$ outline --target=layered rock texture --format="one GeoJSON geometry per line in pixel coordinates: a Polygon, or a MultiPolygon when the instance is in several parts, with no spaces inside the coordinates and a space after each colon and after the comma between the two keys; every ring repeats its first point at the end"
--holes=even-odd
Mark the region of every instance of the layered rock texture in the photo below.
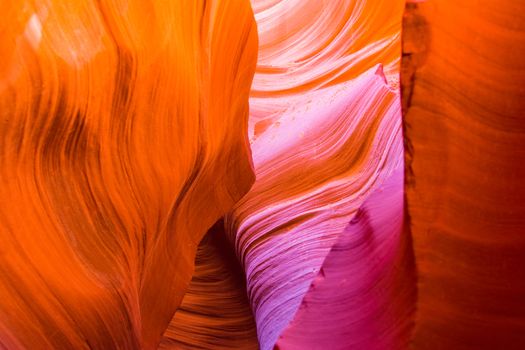
{"type": "Polygon", "coordinates": [[[404,118],[407,162],[406,195],[418,275],[418,309],[413,344],[414,349],[523,349],[525,345],[525,177],[525,32],[525,3],[521,1],[467,1],[457,2],[440,0],[408,4],[404,16],[402,81],[406,110],[404,118]]]}
{"type": "MultiPolygon", "coordinates": [[[[403,214],[402,177],[402,141],[399,96],[388,87],[380,70],[374,68],[351,82],[308,93],[301,105],[290,108],[252,144],[256,182],[250,191],[237,205],[227,221],[232,241],[246,273],[249,297],[256,317],[259,337],[263,349],[272,348],[279,336],[294,317],[315,277],[320,275],[324,260],[370,194],[375,191],[392,191],[392,225],[396,227],[391,243],[399,248],[403,214]],[[385,190],[384,182],[400,170],[399,180],[385,190]]],[[[395,252],[379,268],[392,268],[395,252]]],[[[389,298],[389,290],[379,290],[377,298],[389,298]]],[[[372,232],[365,240],[364,245],[372,244],[373,236],[381,232],[372,232]]],[[[362,259],[380,259],[382,251],[362,259]]],[[[359,255],[361,251],[357,248],[348,255],[359,255]]],[[[390,249],[387,244],[377,249],[390,249]]],[[[386,228],[380,225],[376,229],[380,231],[386,228]]]]}
{"type": "Polygon", "coordinates": [[[346,348],[401,348],[406,347],[414,308],[415,290],[409,240],[403,230],[403,155],[400,98],[397,90],[400,54],[400,34],[403,5],[402,1],[252,1],[259,30],[259,59],[251,91],[249,132],[257,182],[226,219],[227,229],[246,274],[248,294],[256,321],[261,349],[346,348]],[[386,210],[371,217],[369,212],[380,211],[382,197],[388,198],[386,210]]]}
{"type": "Polygon", "coordinates": [[[224,349],[267,350],[340,349],[525,349],[525,5],[522,1],[380,0],[108,0],[17,0],[0,2],[0,216],[0,347],[7,349],[224,349]]]}
{"type": "Polygon", "coordinates": [[[1,40],[2,73],[0,84],[0,214],[1,236],[0,273],[0,343],[4,348],[103,349],[156,349],[191,280],[197,246],[206,232],[250,187],[254,179],[247,135],[249,91],[257,58],[257,36],[255,23],[249,3],[245,1],[136,1],[2,1],[1,40]]]}

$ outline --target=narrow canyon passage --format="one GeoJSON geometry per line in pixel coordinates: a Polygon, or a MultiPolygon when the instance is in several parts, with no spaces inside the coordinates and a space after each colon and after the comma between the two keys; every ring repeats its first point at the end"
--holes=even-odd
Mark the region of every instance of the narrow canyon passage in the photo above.
{"type": "Polygon", "coordinates": [[[521,0],[189,0],[13,0],[0,1],[0,235],[0,348],[7,349],[259,349],[263,350],[356,349],[379,350],[426,349],[525,349],[525,20],[525,3],[521,0]]]}

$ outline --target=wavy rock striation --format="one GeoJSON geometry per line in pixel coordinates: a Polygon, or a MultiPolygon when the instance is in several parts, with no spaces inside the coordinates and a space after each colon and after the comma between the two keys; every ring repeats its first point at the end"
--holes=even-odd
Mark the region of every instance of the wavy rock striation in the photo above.
{"type": "Polygon", "coordinates": [[[259,348],[257,339],[255,323],[247,296],[244,273],[241,269],[233,250],[225,234],[222,219],[214,225],[203,239],[198,247],[193,277],[180,306],[166,331],[160,349],[241,349],[246,350],[259,348]]]}
{"type": "Polygon", "coordinates": [[[259,32],[259,58],[250,97],[249,136],[251,140],[256,181],[249,193],[240,201],[226,221],[231,240],[246,274],[248,294],[255,317],[260,345],[263,350],[276,346],[286,349],[331,346],[345,348],[352,345],[371,345],[365,338],[384,336],[384,347],[399,348],[407,343],[414,300],[414,286],[409,242],[402,228],[403,217],[402,182],[388,179],[395,175],[397,180],[403,166],[400,105],[397,91],[401,20],[403,1],[338,1],[328,2],[291,0],[271,1],[252,1],[259,32]],[[362,231],[348,232],[347,227],[367,198],[382,187],[386,181],[391,181],[393,205],[389,214],[373,227],[368,239],[384,240],[365,255],[360,247],[350,248],[351,242],[362,231]],[[378,260],[383,261],[372,269],[382,284],[363,276],[354,280],[339,309],[328,309],[327,305],[312,303],[318,296],[315,291],[319,279],[326,280],[323,297],[339,303],[337,287],[342,276],[378,260]],[[347,247],[355,265],[336,267],[329,264],[341,258],[334,252],[347,247]],[[308,320],[314,318],[325,324],[343,317],[349,311],[347,322],[336,323],[322,335],[308,320]],[[351,294],[367,302],[368,308],[357,308],[351,294]],[[351,340],[346,338],[368,328],[370,333],[351,340]],[[331,278],[319,277],[325,266],[331,278]],[[383,223],[391,220],[392,228],[383,223]]]}
{"type": "Polygon", "coordinates": [[[388,81],[395,88],[398,84],[401,20],[404,2],[400,0],[391,1],[347,0],[329,1],[307,0],[251,0],[257,22],[259,37],[259,50],[257,68],[250,95],[250,112],[249,131],[250,139],[256,138],[292,106],[306,101],[303,95],[321,88],[343,83],[358,77],[366,71],[378,64],[382,64],[388,81]]]}
{"type": "Polygon", "coordinates": [[[403,0],[253,0],[101,1],[17,0],[0,2],[0,222],[0,347],[8,349],[340,349],[525,349],[525,62],[525,5],[522,0],[407,1],[400,44],[403,0]]]}
{"type": "Polygon", "coordinates": [[[253,181],[247,135],[248,94],[256,63],[257,45],[255,21],[249,3],[241,0],[216,1],[46,1],[2,1],[0,7],[3,16],[0,40],[0,199],[0,345],[5,348],[104,349],[154,349],[181,301],[190,279],[197,245],[205,233],[249,188],[253,181]]]}
{"type": "Polygon", "coordinates": [[[291,324],[281,336],[278,343],[280,349],[407,349],[412,322],[414,294],[413,261],[411,247],[403,230],[403,168],[397,166],[393,174],[368,197],[340,235],[323,262],[319,273],[310,286],[291,324]]]}
{"type": "MultiPolygon", "coordinates": [[[[379,66],[367,72],[353,81],[309,93],[301,105],[292,107],[252,144],[256,181],[249,193],[237,204],[227,223],[236,250],[247,276],[248,294],[256,320],[261,349],[271,349],[293,318],[312,282],[319,272],[328,254],[367,197],[382,185],[397,170],[402,168],[402,143],[399,95],[385,84],[384,76],[379,66]]],[[[401,200],[391,214],[394,225],[401,225],[403,214],[401,200]]],[[[382,253],[388,255],[379,270],[387,275],[396,254],[382,253]]],[[[399,230],[393,230],[393,246],[402,245],[402,240],[399,230]]],[[[398,181],[396,193],[401,193],[402,183],[398,181]]],[[[328,323],[335,314],[325,314],[328,323]]],[[[380,250],[392,248],[387,243],[380,250]]],[[[306,335],[304,330],[298,329],[299,334],[306,335]]],[[[372,253],[368,259],[377,258],[372,253]]],[[[290,348],[284,342],[282,348],[290,348]]]]}

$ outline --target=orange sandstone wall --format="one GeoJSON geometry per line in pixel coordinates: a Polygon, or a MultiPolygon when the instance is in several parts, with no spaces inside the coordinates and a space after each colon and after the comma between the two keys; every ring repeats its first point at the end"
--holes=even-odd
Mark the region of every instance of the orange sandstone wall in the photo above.
{"type": "Polygon", "coordinates": [[[160,349],[228,349],[255,350],[259,349],[254,319],[247,295],[245,276],[224,231],[223,221],[219,220],[209,231],[198,247],[193,278],[180,305],[163,337],[160,349]]]}
{"type": "Polygon", "coordinates": [[[406,195],[418,277],[418,295],[416,324],[413,342],[413,349],[525,349],[525,58],[525,2],[519,0],[487,1],[468,0],[464,1],[434,0],[408,3],[404,15],[402,75],[406,160],[406,195]]]}
{"type": "Polygon", "coordinates": [[[257,58],[257,35],[249,0],[107,1],[0,1],[0,58],[0,288],[0,348],[105,349],[156,349],[190,281],[197,245],[209,227],[248,190],[254,180],[246,131],[248,122],[248,96],[257,58]]]}

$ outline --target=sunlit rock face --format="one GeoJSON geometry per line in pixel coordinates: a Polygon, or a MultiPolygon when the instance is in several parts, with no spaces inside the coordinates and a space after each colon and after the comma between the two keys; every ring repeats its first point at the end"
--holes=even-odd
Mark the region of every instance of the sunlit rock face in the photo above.
{"type": "Polygon", "coordinates": [[[84,0],[0,1],[0,217],[0,349],[226,349],[255,350],[364,349],[368,350],[435,349],[525,349],[525,59],[525,4],[518,0],[322,0],[84,0]]]}
{"type": "Polygon", "coordinates": [[[465,1],[431,0],[407,5],[404,21],[403,65],[402,78],[405,119],[407,174],[406,197],[418,276],[418,296],[416,324],[413,340],[414,349],[525,349],[525,170],[525,39],[525,1],[465,1]]]}
{"type": "MultiPolygon", "coordinates": [[[[302,105],[293,107],[252,144],[256,181],[249,193],[238,203],[228,222],[238,255],[246,271],[249,296],[256,319],[261,347],[265,349],[272,347],[286,327],[292,320],[311,283],[320,270],[327,255],[365,200],[375,190],[381,190],[384,182],[395,172],[402,172],[403,161],[399,95],[388,87],[380,70],[373,68],[355,80],[309,93],[302,105]]],[[[397,238],[395,245],[400,244],[402,216],[402,177],[394,184],[394,211],[392,224],[397,225],[394,234],[397,238]]],[[[383,266],[389,266],[394,256],[388,256],[383,266]]]]}
{"type": "Polygon", "coordinates": [[[402,234],[403,216],[399,214],[403,211],[403,167],[398,167],[387,180],[368,197],[337,239],[326,257],[318,274],[310,286],[291,324],[281,336],[278,345],[284,349],[355,349],[406,349],[411,329],[414,295],[411,252],[411,247],[406,240],[407,236],[402,234]]]}
{"type": "Polygon", "coordinates": [[[247,277],[247,290],[256,322],[261,349],[335,348],[401,348],[407,344],[414,298],[409,244],[403,233],[403,152],[398,82],[402,2],[340,1],[329,2],[309,1],[252,1],[259,32],[259,56],[250,99],[250,135],[256,182],[250,191],[226,218],[227,230],[247,277]],[[366,228],[352,228],[350,223],[357,218],[360,209],[373,192],[383,192],[389,202],[388,211],[371,219],[375,222],[366,228]],[[325,280],[322,296],[316,293],[319,278],[325,280]],[[351,242],[361,234],[362,245],[351,242]],[[336,252],[346,248],[345,257],[336,252]],[[355,277],[355,272],[370,271],[355,277]],[[343,287],[346,291],[341,295],[337,294],[343,287]],[[342,258],[340,269],[335,267],[342,258]]]}
{"type": "Polygon", "coordinates": [[[3,19],[0,25],[0,121],[0,343],[2,348],[55,349],[152,349],[156,348],[184,294],[190,280],[197,246],[208,228],[248,190],[253,181],[247,132],[249,92],[257,57],[257,33],[252,11],[247,1],[48,1],[2,1],[0,7],[3,19]]]}
{"type": "Polygon", "coordinates": [[[347,0],[327,1],[309,0],[251,0],[257,22],[259,38],[258,62],[250,96],[250,138],[256,137],[275,121],[292,105],[302,103],[303,94],[324,87],[348,81],[359,76],[379,63],[383,65],[387,79],[394,88],[398,85],[400,52],[401,19],[404,1],[398,0],[393,1],[347,0]]]}

